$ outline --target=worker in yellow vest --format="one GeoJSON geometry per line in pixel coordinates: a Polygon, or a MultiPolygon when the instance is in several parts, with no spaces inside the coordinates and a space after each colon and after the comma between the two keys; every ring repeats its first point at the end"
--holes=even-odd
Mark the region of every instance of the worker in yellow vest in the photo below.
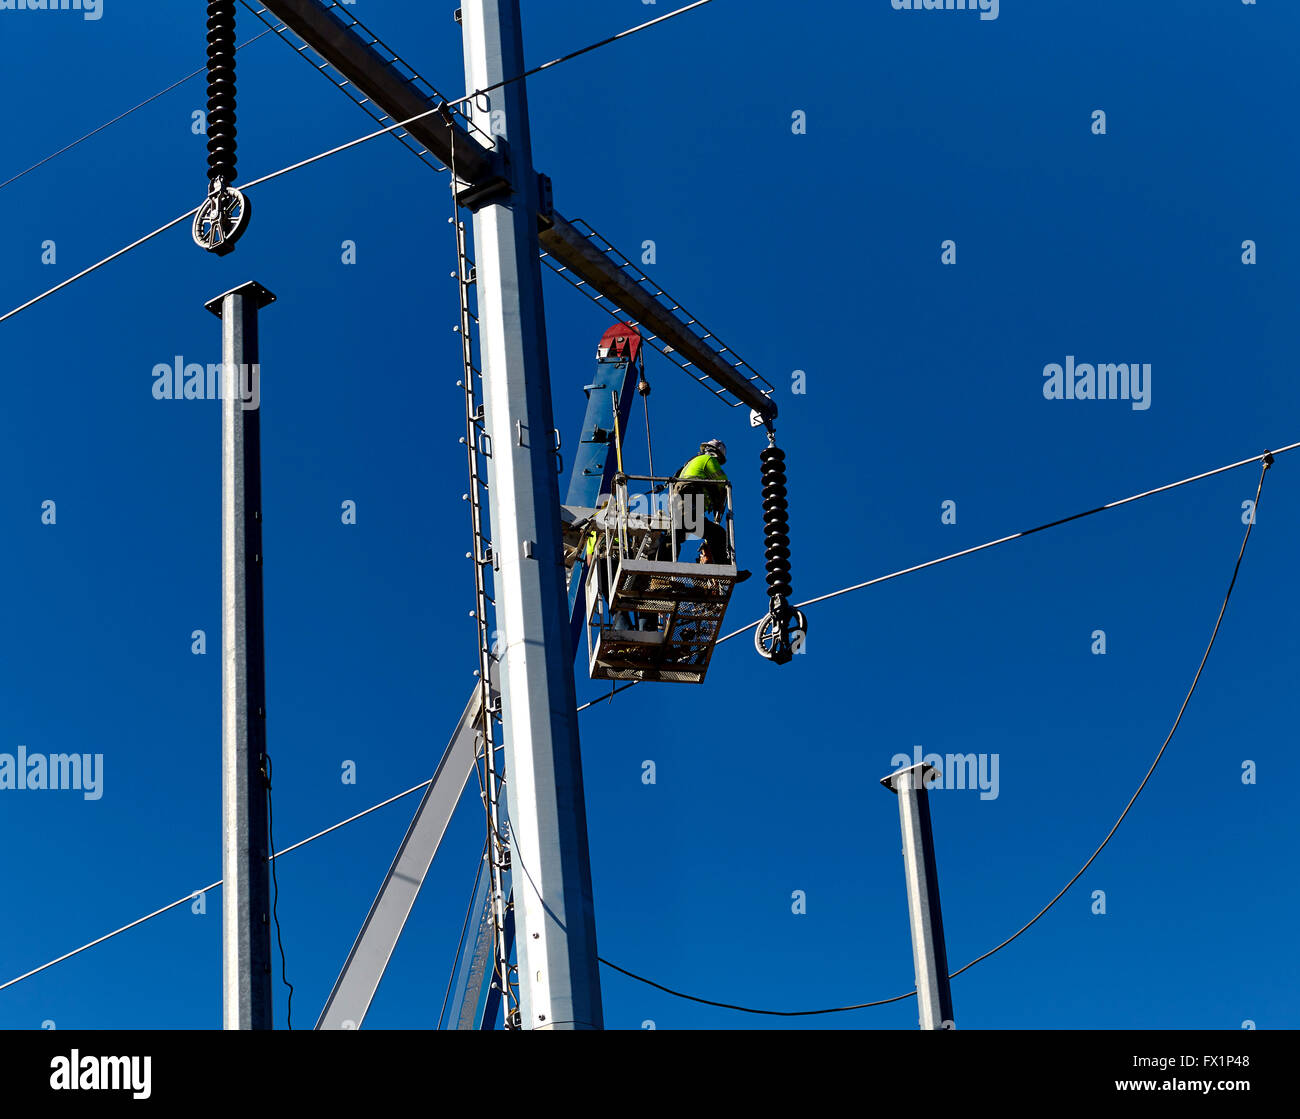
{"type": "MultiPolygon", "coordinates": [[[[711,439],[701,444],[699,454],[688,460],[672,479],[673,516],[678,519],[677,534],[679,554],[683,536],[702,537],[698,563],[734,564],[735,557],[731,554],[725,519],[727,511],[727,476],[722,467],[726,460],[726,446],[721,440],[711,439]]],[[[737,573],[736,582],[742,582],[750,577],[751,572],[742,570],[737,573]]]]}

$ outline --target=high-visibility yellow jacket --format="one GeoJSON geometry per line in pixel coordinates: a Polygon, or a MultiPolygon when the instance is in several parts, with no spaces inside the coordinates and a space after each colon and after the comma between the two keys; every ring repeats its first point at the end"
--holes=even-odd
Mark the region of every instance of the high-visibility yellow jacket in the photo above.
{"type": "Polygon", "coordinates": [[[688,484],[679,486],[680,492],[687,494],[698,492],[703,493],[706,512],[713,514],[725,508],[725,490],[723,485],[689,485],[691,480],[709,482],[726,483],[728,479],[716,457],[706,453],[695,456],[680,469],[675,478],[688,484]]]}

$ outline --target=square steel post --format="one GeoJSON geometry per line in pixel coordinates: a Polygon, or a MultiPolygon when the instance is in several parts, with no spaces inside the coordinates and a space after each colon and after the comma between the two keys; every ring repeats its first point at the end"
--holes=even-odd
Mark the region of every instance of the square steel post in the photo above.
{"type": "Polygon", "coordinates": [[[903,844],[903,855],[913,949],[920,1028],[924,1030],[953,1029],[954,1024],[927,787],[927,779],[939,777],[939,771],[932,766],[921,764],[901,769],[881,780],[881,784],[897,793],[903,844]]]}
{"type": "MultiPolygon", "coordinates": [[[[599,1029],[603,1026],[585,804],[579,746],[570,631],[538,241],[539,181],[532,164],[525,83],[517,80],[471,101],[474,120],[484,133],[499,138],[509,181],[507,190],[478,201],[473,223],[486,429],[490,439],[488,481],[498,625],[503,637],[501,690],[521,1023],[523,1029],[599,1029]]],[[[467,89],[474,91],[517,76],[525,70],[518,0],[464,0],[461,10],[467,89]]]]}
{"type": "Polygon", "coordinates": [[[258,351],[258,311],[276,298],[256,283],[247,283],[205,304],[222,322],[222,855],[223,1029],[271,1029],[273,1016],[266,757],[260,451],[260,371],[258,351]]]}

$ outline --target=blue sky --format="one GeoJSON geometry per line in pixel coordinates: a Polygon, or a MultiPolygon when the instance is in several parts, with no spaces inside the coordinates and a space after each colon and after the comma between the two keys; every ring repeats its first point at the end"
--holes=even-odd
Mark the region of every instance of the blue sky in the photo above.
{"type": "MultiPolygon", "coordinates": [[[[789,455],[796,596],[804,599],[1296,440],[1292,320],[1297,246],[1294,5],[1003,2],[998,20],[864,3],[716,3],[530,80],[535,156],[567,218],[585,218],[629,254],[655,241],[654,276],[778,386],[780,440],[789,455]],[[1151,364],[1151,404],[1044,399],[1043,369],[1066,360],[1151,364]]],[[[231,258],[205,257],[182,226],[0,327],[8,391],[0,422],[6,625],[0,652],[0,752],[103,754],[103,796],[0,789],[1,983],[220,877],[218,405],[152,398],[156,363],[219,360],[219,332],[203,303],[249,278],[280,296],[261,321],[268,739],[275,764],[275,841],[285,846],[429,777],[471,687],[474,654],[451,229],[445,180],[384,137],[256,189],[252,229],[231,258]],[[208,655],[190,653],[193,630],[207,631],[208,655]]],[[[758,659],[747,637],[719,649],[705,687],[642,686],[581,716],[600,951],[622,966],[709,998],[788,1010],[859,1002],[909,991],[913,981],[895,799],[877,784],[899,752],[996,756],[999,795],[945,788],[931,800],[950,962],[960,967],[1028,921],[1100,843],[1151,762],[1187,690],[1225,592],[1258,476],[1253,466],[809,609],[808,652],[781,669],[758,659]]],[[[1295,1028],[1296,965],[1286,945],[1300,910],[1286,854],[1295,844],[1297,454],[1272,469],[1239,583],[1204,679],[1160,768],[1113,842],[1068,896],[1027,935],[952,984],[959,1028],[1295,1028]]],[[[204,94],[198,79],[0,192],[0,314],[198,203],[206,190],[204,138],[190,131],[204,94]]],[[[97,22],[72,13],[0,12],[1,181],[203,63],[199,8],[108,0],[97,22]]],[[[182,907],[0,993],[0,1027],[211,1028],[220,1024],[219,893],[201,916],[182,907]]],[[[282,859],[279,906],[298,1027],[314,1021],[416,805],[411,797],[282,859]]],[[[371,121],[271,36],[240,53],[240,179],[249,180],[371,130],[371,121]]],[[[436,1020],[483,836],[480,809],[466,799],[433,868],[366,1025],[425,1028],[436,1020]]],[[[648,363],[657,462],[685,458],[704,437],[728,440],[742,558],[761,568],[757,432],[655,354],[648,363]]],[[[605,1022],[612,1028],[914,1028],[912,1002],[819,1019],[771,1020],[690,1004],[604,971],[605,1022]]],[[[362,0],[355,12],[444,92],[464,91],[453,5],[362,0]]],[[[574,444],[604,313],[548,278],[548,336],[556,423],[574,444]]],[[[537,63],[670,9],[629,0],[530,0],[524,13],[528,58],[537,63]]],[[[767,605],[759,577],[736,592],[728,629],[758,618],[767,605]]],[[[579,674],[580,702],[605,691],[579,674]]],[[[241,39],[261,29],[241,8],[241,39]]]]}

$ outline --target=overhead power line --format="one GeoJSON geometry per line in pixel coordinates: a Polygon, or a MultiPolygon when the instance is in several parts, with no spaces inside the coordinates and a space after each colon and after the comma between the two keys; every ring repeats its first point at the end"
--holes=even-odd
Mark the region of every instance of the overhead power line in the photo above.
{"type": "MultiPolygon", "coordinates": [[[[1078,513],[994,540],[933,560],[799,603],[800,607],[814,604],[949,561],[1110,510],[1256,462],[1269,463],[1274,456],[1300,447],[1298,442],[1223,466],[1078,513]]],[[[745,632],[755,627],[749,626],[735,633],[745,632]]]]}
{"type": "MultiPolygon", "coordinates": [[[[173,83],[136,105],[37,162],[23,171],[0,183],[1,190],[74,148],[139,110],[147,106],[173,90],[206,72],[206,67],[201,67],[173,83]]],[[[236,47],[237,52],[271,33],[272,28],[262,32],[236,47]]]]}
{"type": "MultiPolygon", "coordinates": [[[[951,974],[953,979],[1015,941],[1047,913],[1084,874],[1109,843],[1155,772],[1186,712],[1216,640],[1236,583],[1255,521],[1250,518],[1229,584],[1211,635],[1190,686],[1172,726],[1145,776],[1102,842],[1067,884],[1028,922],[1008,938],[951,974]]],[[[1139,500],[1253,462],[1263,461],[1254,508],[1258,509],[1264,478],[1276,455],[1297,448],[1298,442],[1279,449],[1022,531],[796,604],[800,608],[827,600],[1139,500]]],[[[628,977],[685,1000],[755,1014],[783,1016],[820,1015],[883,1005],[914,997],[914,991],[879,1000],[830,1008],[786,1011],[741,1006],[678,991],[599,957],[600,963],[628,977]]],[[[698,0],[694,3],[467,95],[450,105],[462,103],[565,62],[704,5],[713,0],[698,0]]],[[[449,107],[446,103],[254,180],[242,189],[251,188],[405,126],[449,107]]],[[[197,207],[1,317],[2,322],[174,227],[194,214],[197,207]]],[[[1,990],[133,928],[192,899],[199,890],[0,986],[1,990]]],[[[198,70],[1,184],[0,190],[203,72],[198,70]]],[[[271,856],[271,861],[426,786],[428,780],[271,856]]],[[[719,643],[753,630],[759,621],[719,638],[719,643]]],[[[213,889],[222,884],[220,879],[203,890],[213,889]]],[[[578,707],[579,712],[594,705],[590,703],[578,707]]],[[[250,42],[271,32],[267,29],[250,42]]]]}
{"type": "MultiPolygon", "coordinates": [[[[477,91],[451,103],[445,103],[278,170],[241,186],[240,190],[245,191],[364,143],[377,137],[400,130],[415,122],[485,93],[601,47],[713,1],[698,0],[693,4],[623,32],[502,82],[477,91]]],[[[195,207],[189,211],[41,294],[0,316],[0,324],[15,316],[192,217],[201,207],[195,207]]]]}
{"type": "Polygon", "coordinates": [[[449,103],[449,108],[471,101],[475,98],[531,76],[611,44],[712,2],[712,0],[695,0],[697,1],[659,17],[623,31],[594,43],[527,70],[518,75],[484,87],[449,103]]]}
{"type": "MultiPolygon", "coordinates": [[[[949,978],[957,977],[1012,943],[1042,918],[1067,893],[1098,857],[1116,833],[1158,766],[1179,725],[1196,689],[1217,637],[1236,583],[1255,521],[1253,515],[1248,522],[1233,572],[1211,635],[1190,686],[1170,730],[1150,767],[1109,832],[1083,865],[1058,893],[1032,918],[1008,938],[952,973],[949,978]]],[[[686,1001],[758,1015],[786,1017],[809,1016],[838,1013],[884,1005],[914,997],[915,990],[883,999],[848,1005],[813,1009],[783,1010],[750,1007],[708,998],[680,991],[624,968],[602,957],[597,957],[600,963],[627,977],[686,1001]]],[[[1257,515],[1265,475],[1274,461],[1274,453],[1268,452],[1249,461],[1263,461],[1253,508],[1257,515]]],[[[518,850],[518,838],[514,837],[513,849],[514,859],[537,894],[541,895],[518,850]]],[[[1074,518],[1063,519],[1052,524],[1065,523],[1074,518]]],[[[542,898],[544,911],[551,912],[542,898]]]]}
{"type": "MultiPolygon", "coordinates": [[[[152,912],[8,981],[0,983],[1,991],[88,950],[194,899],[198,895],[220,887],[223,883],[223,878],[190,893],[152,912]]],[[[311,836],[297,842],[275,854],[274,858],[278,859],[398,800],[424,789],[431,783],[430,779],[386,799],[311,836]]]]}
{"type": "Polygon", "coordinates": [[[950,978],[961,974],[1011,943],[1034,924],[1059,901],[1092,864],[1114,835],[1153,775],[1177,729],[1196,689],[1218,634],[1237,580],[1248,542],[1256,520],[1264,479],[1274,460],[1273,454],[1266,454],[1263,458],[1256,496],[1233,573],[1211,635],[1190,687],[1171,728],[1149,769],[1108,834],[1080,869],[1051,901],[1020,929],[995,947],[954,972],[950,978]]]}
{"type": "MultiPolygon", "coordinates": [[[[1300,448],[1300,442],[1295,442],[1271,451],[1229,464],[1078,513],[999,538],[855,584],[794,604],[800,609],[970,555],[1056,527],[1110,510],[1256,462],[1267,462],[1274,456],[1300,448]]],[[[586,702],[577,708],[579,712],[606,702],[641,682],[631,681],[619,686],[597,699],[586,702]]],[[[760,619],[720,637],[715,644],[721,644],[756,628],[765,620],[760,619]]]]}
{"type": "MultiPolygon", "coordinates": [[[[194,216],[201,207],[195,207],[46,291],[0,316],[1,324],[194,216]]],[[[698,0],[683,8],[626,30],[460,99],[456,104],[585,54],[702,6],[713,0],[698,0]]],[[[241,189],[247,190],[385,134],[397,131],[416,121],[449,108],[445,102],[435,108],[395,123],[245,184],[241,189]]],[[[2,990],[136,927],[191,900],[196,894],[191,893],[145,916],[0,985],[2,990]]],[[[8,185],[154,101],[205,71],[201,69],[195,71],[0,185],[8,185]]],[[[371,807],[277,853],[274,857],[278,858],[428,785],[428,781],[371,807]]],[[[257,40],[277,29],[269,28],[238,48],[257,40]]],[[[222,884],[222,879],[202,889],[214,889],[222,884]]]]}
{"type": "Polygon", "coordinates": [[[76,282],[190,218],[196,213],[199,207],[196,207],[140,238],[100,261],[1,316],[0,323],[12,318],[52,295],[70,286],[76,282]]]}
{"type": "MultiPolygon", "coordinates": [[[[23,304],[0,316],[0,324],[124,255],[190,218],[202,207],[196,206],[185,213],[23,304]]],[[[367,141],[398,129],[427,114],[423,113],[404,121],[396,123],[300,161],[263,176],[241,186],[241,190],[246,192],[252,188],[349,149],[367,141]]]]}
{"type": "MultiPolygon", "coordinates": [[[[1150,768],[1109,832],[1076,874],[1031,920],[1002,942],[950,974],[950,979],[958,976],[1012,943],[1046,914],[1082,876],[1109,843],[1146,786],[1167,749],[1194,694],[1218,634],[1236,583],[1255,521],[1255,516],[1249,520],[1229,585],[1204,654],[1174,722],[1150,768]]],[[[684,1000],[750,1014],[785,1017],[810,1016],[844,1012],[889,1004],[914,997],[915,991],[861,1003],[816,1009],[780,1010],[744,1006],[680,991],[634,972],[600,956],[599,963],[627,977],[684,1000]]],[[[191,900],[195,894],[221,886],[220,880],[157,910],[0,985],[0,991],[37,974],[191,900]]],[[[1254,462],[1263,462],[1254,507],[1258,513],[1264,477],[1277,455],[1300,447],[1300,443],[1293,444],[1223,467],[1098,508],[1094,513],[1254,462]]],[[[277,853],[278,858],[429,785],[428,780],[335,824],[277,853]]],[[[912,572],[978,549],[972,549],[907,569],[912,572]]],[[[907,572],[900,572],[845,589],[858,589],[907,572]]],[[[1084,513],[1050,523],[1059,525],[1088,514],[1084,513]]],[[[1006,541],[1041,529],[1035,529],[999,540],[1006,541]]],[[[813,601],[823,601],[844,592],[836,592],[813,601]]],[[[727,636],[734,636],[754,627],[747,627],[727,636]]],[[[527,868],[520,862],[526,876],[527,868]]]]}
{"type": "MultiPolygon", "coordinates": [[[[41,294],[0,316],[0,324],[15,316],[149,241],[194,216],[201,207],[197,206],[41,294]]],[[[246,192],[252,188],[349,149],[376,137],[398,129],[427,114],[420,114],[405,121],[396,123],[270,173],[241,186],[241,190],[246,192]]]]}

